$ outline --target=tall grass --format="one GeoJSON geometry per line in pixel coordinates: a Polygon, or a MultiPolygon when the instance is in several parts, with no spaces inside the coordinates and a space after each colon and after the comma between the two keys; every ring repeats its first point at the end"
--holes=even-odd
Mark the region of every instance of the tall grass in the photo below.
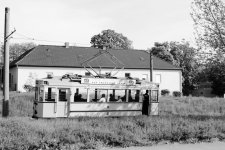
{"type": "Polygon", "coordinates": [[[97,118],[83,117],[72,119],[50,119],[52,120],[42,119],[36,120],[31,118],[33,106],[34,93],[10,93],[10,117],[6,119],[0,118],[0,149],[50,149],[98,149],[104,146],[116,147],[117,146],[122,147],[138,145],[147,145],[156,144],[162,141],[177,142],[188,142],[209,141],[214,138],[225,140],[225,117],[224,113],[225,103],[224,99],[220,98],[212,98],[214,99],[198,97],[200,98],[188,97],[177,98],[169,97],[161,97],[159,106],[160,110],[160,115],[156,116],[116,117],[112,118],[97,118]]]}
{"type": "MultiPolygon", "coordinates": [[[[24,93],[10,92],[9,105],[9,115],[12,116],[21,116],[19,117],[26,116],[32,116],[33,111],[33,107],[34,93],[24,93]]],[[[0,98],[1,99],[0,106],[0,116],[2,112],[2,101],[3,97],[1,95],[0,98]]]]}
{"type": "Polygon", "coordinates": [[[148,117],[144,116],[138,116],[136,117],[108,118],[89,118],[67,119],[43,120],[34,120],[25,117],[19,118],[0,119],[0,149],[67,149],[97,149],[104,146],[116,147],[117,146],[121,147],[141,145],[147,145],[156,144],[164,140],[172,142],[187,142],[208,141],[213,138],[217,138],[221,140],[225,139],[225,118],[214,118],[210,117],[206,118],[205,117],[200,119],[195,117],[163,116],[148,117]]]}
{"type": "Polygon", "coordinates": [[[178,98],[172,97],[167,96],[169,97],[161,97],[160,99],[159,106],[160,114],[162,115],[166,115],[171,114],[187,116],[188,115],[201,115],[214,116],[218,116],[225,115],[225,99],[223,98],[215,98],[195,97],[182,97],[178,98]]]}

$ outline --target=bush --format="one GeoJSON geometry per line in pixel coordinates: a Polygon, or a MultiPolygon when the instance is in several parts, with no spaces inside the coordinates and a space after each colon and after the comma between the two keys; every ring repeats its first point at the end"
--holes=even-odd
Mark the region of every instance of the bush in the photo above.
{"type": "Polygon", "coordinates": [[[171,92],[167,89],[163,89],[162,91],[161,89],[161,95],[164,96],[171,94],[169,93],[171,92]]]}
{"type": "Polygon", "coordinates": [[[173,94],[174,97],[181,97],[181,92],[179,91],[174,91],[173,94]]]}

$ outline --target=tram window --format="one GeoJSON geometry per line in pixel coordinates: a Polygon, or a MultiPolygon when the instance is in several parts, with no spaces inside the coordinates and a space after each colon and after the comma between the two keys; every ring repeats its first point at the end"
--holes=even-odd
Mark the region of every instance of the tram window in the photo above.
{"type": "Polygon", "coordinates": [[[134,101],[137,102],[139,102],[140,96],[140,90],[136,90],[135,97],[134,101]]]}
{"type": "Polygon", "coordinates": [[[77,87],[76,92],[74,95],[74,102],[87,102],[87,89],[81,88],[78,89],[77,87]]]}
{"type": "Polygon", "coordinates": [[[55,88],[48,88],[46,89],[45,90],[45,101],[55,101],[55,98],[56,92],[55,88]]]}
{"type": "MultiPolygon", "coordinates": [[[[113,102],[126,102],[126,97],[125,90],[115,90],[115,94],[114,99],[115,97],[114,101],[110,101],[113,102]]],[[[112,92],[113,96],[114,94],[113,93],[113,89],[112,92]]]]}
{"type": "Polygon", "coordinates": [[[107,98],[108,100],[109,92],[107,96],[107,90],[101,89],[91,89],[90,91],[89,89],[89,94],[90,102],[98,102],[101,98],[103,94],[104,94],[107,101],[108,101],[107,98]]]}
{"type": "Polygon", "coordinates": [[[59,101],[67,101],[67,96],[68,90],[66,89],[59,89],[59,101]]]}
{"type": "Polygon", "coordinates": [[[90,89],[89,92],[89,96],[90,102],[97,102],[98,100],[98,94],[99,96],[98,91],[97,89],[90,89]]]}
{"type": "Polygon", "coordinates": [[[158,102],[158,91],[156,90],[152,90],[151,93],[151,101],[154,102],[158,102]]]}
{"type": "Polygon", "coordinates": [[[39,87],[35,87],[35,100],[38,100],[39,96],[39,87]]]}
{"type": "Polygon", "coordinates": [[[128,102],[139,102],[140,94],[140,90],[128,90],[128,102]]]}
{"type": "Polygon", "coordinates": [[[40,91],[38,92],[40,92],[39,97],[39,101],[43,101],[44,92],[44,88],[42,87],[40,87],[40,91]]]}

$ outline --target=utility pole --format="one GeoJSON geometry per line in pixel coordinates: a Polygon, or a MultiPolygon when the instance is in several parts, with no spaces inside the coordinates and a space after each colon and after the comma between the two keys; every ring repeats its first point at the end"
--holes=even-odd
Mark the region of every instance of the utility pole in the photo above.
{"type": "Polygon", "coordinates": [[[152,52],[153,51],[149,50],[150,60],[150,82],[154,81],[153,80],[153,65],[152,52]]]}
{"type": "Polygon", "coordinates": [[[5,29],[4,34],[4,87],[3,92],[4,96],[3,103],[2,116],[4,117],[8,117],[9,113],[9,44],[10,36],[17,30],[15,30],[9,34],[9,24],[10,10],[7,6],[5,9],[5,26],[4,31],[5,29]]]}

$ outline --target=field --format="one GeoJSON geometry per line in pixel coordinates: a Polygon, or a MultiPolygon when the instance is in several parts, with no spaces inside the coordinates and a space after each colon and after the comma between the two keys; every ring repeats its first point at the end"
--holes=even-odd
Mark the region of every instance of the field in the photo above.
{"type": "MultiPolygon", "coordinates": [[[[168,97],[164,97],[160,98],[160,116],[145,116],[110,118],[93,118],[83,117],[72,119],[55,119],[45,120],[41,119],[37,120],[31,118],[32,114],[32,102],[34,97],[34,93],[10,93],[10,116],[6,119],[0,118],[0,149],[61,149],[99,149],[102,147],[116,147],[139,146],[172,142],[193,143],[202,141],[221,140],[225,140],[225,100],[221,98],[184,97],[180,98],[168,97]]],[[[0,107],[0,114],[1,112],[1,106],[0,107]]]]}

